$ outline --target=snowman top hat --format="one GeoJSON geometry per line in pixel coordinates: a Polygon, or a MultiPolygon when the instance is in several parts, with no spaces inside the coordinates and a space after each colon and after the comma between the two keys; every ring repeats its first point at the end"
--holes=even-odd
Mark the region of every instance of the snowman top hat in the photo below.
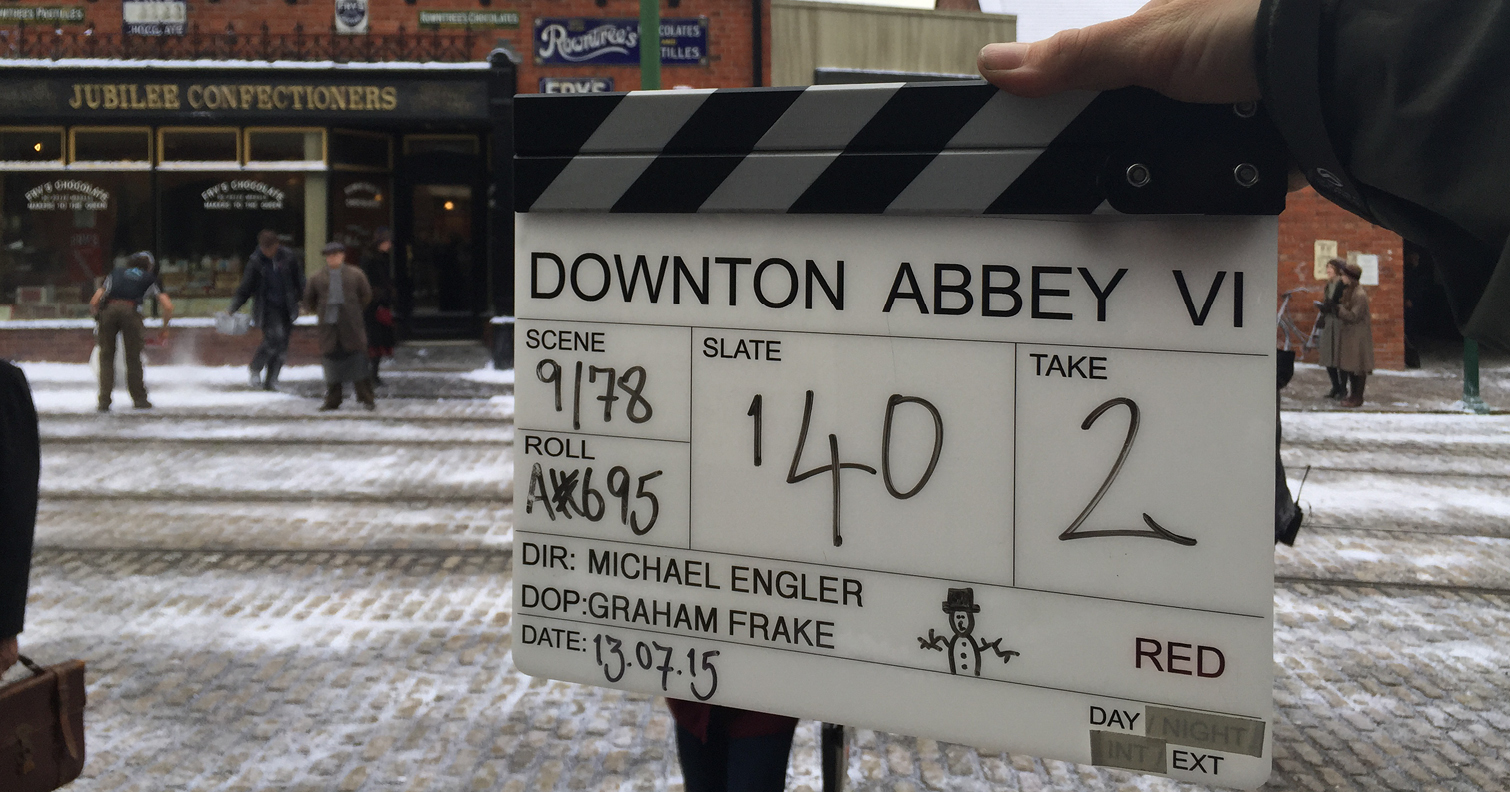
{"type": "Polygon", "coordinates": [[[966,588],[954,588],[948,589],[946,600],[942,603],[944,612],[948,613],[959,612],[980,613],[980,607],[973,602],[973,588],[966,588]]]}

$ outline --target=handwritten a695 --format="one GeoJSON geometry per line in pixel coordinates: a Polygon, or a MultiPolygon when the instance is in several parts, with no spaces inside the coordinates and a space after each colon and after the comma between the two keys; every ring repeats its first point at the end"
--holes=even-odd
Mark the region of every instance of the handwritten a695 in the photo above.
{"type": "MultiPolygon", "coordinates": [[[[700,549],[757,554],[764,548],[782,546],[785,558],[885,570],[906,565],[908,571],[1010,584],[1012,499],[1012,351],[1010,345],[812,334],[762,333],[781,348],[780,361],[693,355],[693,533],[700,549]]],[[[730,348],[728,332],[699,330],[694,350],[730,348]]]]}

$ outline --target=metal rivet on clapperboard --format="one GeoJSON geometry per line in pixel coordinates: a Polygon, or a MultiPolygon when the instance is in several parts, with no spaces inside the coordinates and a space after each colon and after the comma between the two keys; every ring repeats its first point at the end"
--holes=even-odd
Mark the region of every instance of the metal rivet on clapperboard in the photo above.
{"type": "Polygon", "coordinates": [[[1238,116],[1242,118],[1251,118],[1257,113],[1257,102],[1249,101],[1236,103],[1233,106],[1233,112],[1238,116]]]}
{"type": "Polygon", "coordinates": [[[1139,188],[1146,186],[1151,180],[1151,173],[1149,169],[1146,165],[1140,163],[1136,163],[1128,167],[1126,174],[1126,178],[1129,184],[1134,187],[1139,188]]]}
{"type": "Polygon", "coordinates": [[[1257,184],[1260,178],[1260,174],[1257,167],[1248,163],[1241,163],[1234,168],[1233,175],[1238,185],[1245,188],[1249,188],[1257,184]]]}

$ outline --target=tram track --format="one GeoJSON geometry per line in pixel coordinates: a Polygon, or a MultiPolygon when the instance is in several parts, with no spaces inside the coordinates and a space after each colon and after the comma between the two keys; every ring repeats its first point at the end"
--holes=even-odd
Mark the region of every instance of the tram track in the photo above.
{"type": "Polygon", "coordinates": [[[1275,575],[1275,587],[1300,585],[1358,589],[1374,589],[1378,590],[1401,589],[1418,592],[1448,592],[1494,596],[1510,596],[1510,586],[1481,586],[1444,583],[1411,582],[1403,581],[1375,581],[1341,578],[1312,578],[1296,576],[1283,576],[1275,575]]]}

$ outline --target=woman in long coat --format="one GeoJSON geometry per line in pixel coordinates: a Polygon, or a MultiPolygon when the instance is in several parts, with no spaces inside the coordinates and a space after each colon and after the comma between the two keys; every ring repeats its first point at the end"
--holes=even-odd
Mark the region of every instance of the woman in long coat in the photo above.
{"type": "Polygon", "coordinates": [[[1366,292],[1359,282],[1363,270],[1357,264],[1347,263],[1344,269],[1344,290],[1334,309],[1333,317],[1339,320],[1335,366],[1347,376],[1351,385],[1351,394],[1342,402],[1342,406],[1357,407],[1362,406],[1366,381],[1374,366],[1374,354],[1369,301],[1366,292]]]}
{"type": "Polygon", "coordinates": [[[373,298],[364,315],[372,382],[376,387],[382,384],[379,374],[381,362],[384,357],[392,357],[396,342],[393,313],[395,302],[391,260],[392,236],[390,229],[383,227],[374,232],[374,245],[362,256],[360,265],[372,288],[373,298]]]}
{"type": "Polygon", "coordinates": [[[1345,260],[1334,258],[1326,264],[1327,281],[1320,310],[1321,333],[1318,345],[1320,364],[1327,369],[1332,387],[1326,398],[1343,400],[1348,394],[1347,378],[1337,366],[1339,335],[1341,321],[1332,315],[1345,289],[1344,276],[1345,260]]]}

